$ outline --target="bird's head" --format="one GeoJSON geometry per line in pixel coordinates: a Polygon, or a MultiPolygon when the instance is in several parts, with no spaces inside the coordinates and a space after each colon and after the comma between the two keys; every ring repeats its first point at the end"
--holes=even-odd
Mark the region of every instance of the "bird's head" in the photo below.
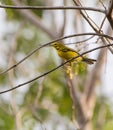
{"type": "Polygon", "coordinates": [[[49,46],[52,46],[56,48],[58,45],[58,43],[56,42],[54,43],[53,43],[49,46]]]}
{"type": "Polygon", "coordinates": [[[55,42],[50,45],[52,46],[56,49],[58,49],[62,47],[63,45],[63,44],[59,42],[55,42]]]}

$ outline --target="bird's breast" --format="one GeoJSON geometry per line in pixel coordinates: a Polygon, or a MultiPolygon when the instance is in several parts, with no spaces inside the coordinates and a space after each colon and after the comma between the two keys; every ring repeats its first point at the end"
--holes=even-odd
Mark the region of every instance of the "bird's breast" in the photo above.
{"type": "Polygon", "coordinates": [[[79,55],[75,52],[69,51],[65,52],[59,51],[59,53],[58,53],[60,57],[61,57],[66,60],[68,60],[74,57],[75,57],[79,55]]]}

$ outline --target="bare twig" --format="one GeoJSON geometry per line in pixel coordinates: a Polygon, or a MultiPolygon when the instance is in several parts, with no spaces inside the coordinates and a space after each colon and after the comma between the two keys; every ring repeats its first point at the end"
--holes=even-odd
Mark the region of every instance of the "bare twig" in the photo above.
{"type": "Polygon", "coordinates": [[[113,18],[112,14],[113,6],[113,0],[110,0],[108,11],[107,10],[107,15],[106,15],[109,22],[113,30],[113,18]]]}
{"type": "Polygon", "coordinates": [[[106,19],[106,15],[103,20],[99,29],[100,32],[102,28],[106,19]]]}
{"type": "Polygon", "coordinates": [[[0,8],[15,9],[23,9],[24,10],[29,9],[44,10],[73,10],[77,9],[82,10],[94,11],[106,14],[105,10],[96,8],[88,7],[84,7],[72,6],[74,7],[70,6],[54,6],[56,7],[50,6],[29,6],[21,5],[23,6],[19,5],[21,6],[15,5],[17,6],[7,5],[0,5],[0,8]]]}
{"type": "Polygon", "coordinates": [[[104,4],[102,0],[99,0],[100,4],[101,3],[105,10],[106,10],[106,6],[104,4]]]}
{"type": "Polygon", "coordinates": [[[66,45],[76,44],[80,44],[85,42],[93,38],[95,36],[90,36],[90,37],[80,41],[78,41],[71,43],[66,43],[66,45]]]}

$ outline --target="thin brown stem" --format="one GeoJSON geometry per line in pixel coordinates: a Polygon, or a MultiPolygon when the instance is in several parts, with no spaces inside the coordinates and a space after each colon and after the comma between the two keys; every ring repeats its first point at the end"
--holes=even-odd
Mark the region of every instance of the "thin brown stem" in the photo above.
{"type": "Polygon", "coordinates": [[[94,11],[106,14],[105,10],[100,9],[96,8],[88,7],[84,7],[72,6],[74,7],[70,6],[54,6],[56,7],[50,6],[31,6],[19,5],[21,6],[17,5],[15,6],[9,5],[0,5],[0,8],[15,9],[23,9],[24,10],[29,9],[44,10],[77,10],[75,9],[83,10],[94,11]]]}
{"type": "Polygon", "coordinates": [[[110,0],[109,7],[107,13],[107,15],[106,15],[109,22],[112,28],[113,31],[113,17],[112,13],[113,7],[113,0],[110,0]]]}

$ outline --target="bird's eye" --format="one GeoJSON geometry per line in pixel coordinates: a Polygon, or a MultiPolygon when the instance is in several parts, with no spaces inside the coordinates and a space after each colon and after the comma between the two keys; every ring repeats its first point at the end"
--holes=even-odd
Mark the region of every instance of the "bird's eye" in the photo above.
{"type": "Polygon", "coordinates": [[[55,48],[57,45],[58,44],[54,44],[55,48]]]}

